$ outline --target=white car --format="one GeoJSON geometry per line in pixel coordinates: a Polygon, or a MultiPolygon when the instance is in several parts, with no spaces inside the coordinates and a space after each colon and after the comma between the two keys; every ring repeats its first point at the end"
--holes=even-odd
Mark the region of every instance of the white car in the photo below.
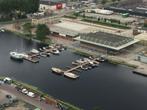
{"type": "Polygon", "coordinates": [[[36,95],[32,92],[28,92],[27,95],[28,96],[34,98],[35,96],[36,95]]]}
{"type": "Polygon", "coordinates": [[[26,89],[22,89],[22,93],[27,94],[28,94],[28,90],[26,89]]]}

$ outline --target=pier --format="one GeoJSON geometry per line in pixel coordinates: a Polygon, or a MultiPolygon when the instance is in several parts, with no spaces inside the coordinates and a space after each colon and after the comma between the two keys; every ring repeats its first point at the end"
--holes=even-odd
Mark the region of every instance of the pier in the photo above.
{"type": "Polygon", "coordinates": [[[72,62],[72,66],[71,67],[67,66],[69,67],[65,70],[58,68],[54,68],[53,66],[52,71],[59,74],[63,74],[63,75],[73,79],[79,78],[77,77],[80,77],[73,72],[77,71],[75,72],[80,72],[80,70],[87,70],[98,66],[99,64],[99,58],[94,58],[92,59],[86,58],[78,60],[77,60],[74,62],[72,62]]]}
{"type": "MultiPolygon", "coordinates": [[[[94,59],[89,62],[90,61],[88,61],[80,64],[76,66],[72,67],[69,69],[64,71],[64,73],[72,72],[73,71],[78,71],[76,70],[80,68],[81,70],[81,67],[85,66],[90,64],[90,62],[94,62],[98,64],[100,63],[95,60],[97,59],[94,59]]],[[[63,70],[62,69],[62,71],[63,71],[63,70]]]]}
{"type": "Polygon", "coordinates": [[[39,50],[33,49],[31,51],[27,52],[24,54],[23,55],[23,59],[30,62],[34,63],[38,63],[41,56],[42,57],[48,57],[52,54],[57,55],[59,55],[61,51],[63,51],[65,48],[64,47],[59,45],[54,45],[56,46],[50,46],[39,48],[39,50]]]}
{"type": "Polygon", "coordinates": [[[39,60],[38,59],[34,59],[30,57],[26,58],[24,58],[24,60],[34,63],[39,63],[39,60]]]}

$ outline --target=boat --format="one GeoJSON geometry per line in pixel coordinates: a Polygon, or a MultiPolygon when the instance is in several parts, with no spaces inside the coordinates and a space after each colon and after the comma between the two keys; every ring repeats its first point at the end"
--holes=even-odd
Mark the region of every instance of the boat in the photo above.
{"type": "Polygon", "coordinates": [[[47,54],[43,53],[40,53],[40,56],[43,57],[47,57],[47,54]]]}
{"type": "Polygon", "coordinates": [[[73,73],[68,72],[64,72],[64,76],[65,76],[72,79],[76,79],[80,76],[73,73]]]}
{"type": "Polygon", "coordinates": [[[46,50],[46,47],[41,48],[44,50],[46,50]]]}
{"type": "Polygon", "coordinates": [[[39,48],[39,51],[42,52],[44,50],[41,48],[39,48]]]}
{"type": "Polygon", "coordinates": [[[76,65],[76,66],[80,63],[74,62],[72,62],[72,65],[76,65]]]}
{"type": "Polygon", "coordinates": [[[52,72],[59,74],[62,74],[63,71],[62,70],[58,68],[53,67],[51,68],[52,72]]]}
{"type": "Polygon", "coordinates": [[[51,54],[52,53],[47,53],[45,54],[49,57],[51,54]]]}
{"type": "Polygon", "coordinates": [[[54,55],[59,55],[60,54],[59,50],[55,49],[53,49],[52,52],[54,55]]]}
{"type": "Polygon", "coordinates": [[[40,53],[39,52],[38,50],[34,49],[33,49],[29,52],[36,54],[40,53]]]}
{"type": "Polygon", "coordinates": [[[1,29],[1,32],[5,32],[5,30],[3,29],[1,29]]]}
{"type": "Polygon", "coordinates": [[[84,70],[88,70],[88,67],[81,66],[81,69],[84,70]]]}
{"type": "Polygon", "coordinates": [[[10,52],[10,57],[17,60],[23,60],[23,59],[25,55],[21,53],[15,52],[10,52]]]}

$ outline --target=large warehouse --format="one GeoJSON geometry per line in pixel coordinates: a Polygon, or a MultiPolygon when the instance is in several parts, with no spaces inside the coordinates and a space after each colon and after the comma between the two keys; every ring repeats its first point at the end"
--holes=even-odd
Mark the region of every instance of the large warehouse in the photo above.
{"type": "Polygon", "coordinates": [[[98,50],[117,53],[118,52],[119,52],[123,49],[128,47],[138,42],[139,40],[128,37],[121,36],[108,33],[100,32],[95,32],[97,33],[82,34],[78,37],[74,39],[81,42],[80,45],[87,48],[94,50],[98,50]]]}
{"type": "Polygon", "coordinates": [[[113,4],[109,6],[106,6],[105,9],[109,10],[113,10],[115,12],[124,13],[128,13],[134,15],[140,16],[144,16],[147,17],[147,1],[145,0],[124,0],[123,2],[123,0],[117,4],[113,4]]]}

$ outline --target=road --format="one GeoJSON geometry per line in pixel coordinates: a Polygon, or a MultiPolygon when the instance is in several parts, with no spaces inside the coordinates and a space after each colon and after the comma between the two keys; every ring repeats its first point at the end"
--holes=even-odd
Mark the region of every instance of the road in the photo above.
{"type": "Polygon", "coordinates": [[[0,85],[0,89],[1,89],[15,96],[19,99],[24,101],[37,107],[41,109],[42,110],[61,110],[52,105],[50,105],[42,101],[40,101],[34,98],[32,98],[23,94],[19,92],[13,87],[9,85],[3,84],[4,85],[0,85]]]}

